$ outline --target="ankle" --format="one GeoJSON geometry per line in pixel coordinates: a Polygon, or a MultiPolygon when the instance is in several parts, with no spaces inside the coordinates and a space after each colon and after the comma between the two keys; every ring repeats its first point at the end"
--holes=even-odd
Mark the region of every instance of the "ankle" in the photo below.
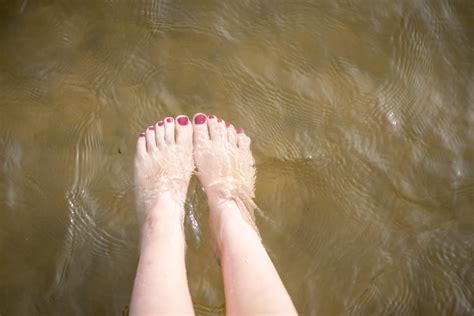
{"type": "Polygon", "coordinates": [[[229,242],[239,240],[245,244],[251,240],[260,242],[261,240],[259,233],[255,227],[245,220],[240,209],[235,201],[230,201],[225,203],[220,204],[218,208],[210,211],[209,224],[210,224],[211,238],[218,256],[221,258],[227,247],[229,242]]]}
{"type": "Polygon", "coordinates": [[[140,238],[142,247],[147,247],[154,244],[158,240],[168,240],[169,243],[178,243],[180,239],[184,240],[184,210],[175,209],[152,209],[146,216],[140,226],[140,238]]]}
{"type": "Polygon", "coordinates": [[[230,216],[235,217],[241,217],[240,210],[236,200],[229,198],[225,198],[221,196],[217,195],[208,194],[208,204],[210,212],[210,217],[211,221],[218,222],[222,221],[224,218],[230,216]]]}
{"type": "Polygon", "coordinates": [[[213,192],[207,192],[207,195],[208,205],[211,210],[216,209],[231,208],[236,204],[234,199],[227,197],[222,194],[217,193],[213,192]]]}
{"type": "Polygon", "coordinates": [[[140,225],[143,230],[145,225],[151,225],[156,226],[155,223],[159,223],[170,224],[174,225],[177,223],[182,226],[184,219],[184,201],[179,201],[172,195],[167,192],[162,192],[155,200],[149,205],[142,208],[138,208],[139,211],[138,216],[140,221],[140,225]]]}
{"type": "Polygon", "coordinates": [[[184,212],[185,214],[184,206],[177,203],[173,203],[168,200],[162,203],[158,203],[147,212],[143,222],[156,222],[173,223],[177,222],[182,224],[184,220],[184,212]]]}
{"type": "Polygon", "coordinates": [[[178,194],[173,193],[169,191],[163,191],[156,194],[154,198],[150,199],[150,203],[147,210],[147,213],[158,213],[171,212],[175,213],[179,210],[182,210],[184,207],[186,196],[182,196],[178,194]]]}
{"type": "Polygon", "coordinates": [[[248,232],[260,239],[258,230],[255,224],[246,217],[248,211],[242,203],[232,199],[219,199],[215,200],[211,197],[208,201],[210,210],[209,220],[212,237],[217,247],[220,248],[221,239],[230,233],[232,235],[235,231],[248,232]]]}

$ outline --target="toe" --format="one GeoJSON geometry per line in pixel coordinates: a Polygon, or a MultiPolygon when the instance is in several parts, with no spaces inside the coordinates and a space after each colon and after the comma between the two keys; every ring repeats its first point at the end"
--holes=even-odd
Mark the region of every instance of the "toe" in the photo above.
{"type": "Polygon", "coordinates": [[[207,118],[205,114],[201,113],[198,113],[194,116],[193,121],[193,133],[194,145],[197,146],[201,145],[206,144],[210,141],[208,129],[207,118]]]}
{"type": "Polygon", "coordinates": [[[139,136],[137,142],[137,156],[142,156],[147,154],[146,143],[146,135],[143,131],[139,136]]]}
{"type": "Polygon", "coordinates": [[[231,144],[233,146],[237,146],[237,136],[236,131],[234,127],[234,126],[229,123],[227,125],[227,139],[230,145],[231,144]]]}
{"type": "Polygon", "coordinates": [[[165,119],[164,128],[164,135],[165,143],[168,144],[174,144],[175,142],[175,127],[174,120],[172,117],[168,117],[165,119]]]}
{"type": "Polygon", "coordinates": [[[209,130],[210,137],[212,141],[220,141],[222,140],[222,136],[221,131],[219,128],[219,124],[216,117],[214,115],[210,115],[208,118],[208,122],[209,130]]]}
{"type": "Polygon", "coordinates": [[[181,115],[176,118],[176,143],[180,145],[191,146],[192,142],[192,127],[187,116],[181,115]]]}
{"type": "Polygon", "coordinates": [[[227,142],[227,138],[226,123],[223,119],[219,118],[217,120],[217,129],[219,133],[219,136],[223,141],[227,142]]]}
{"type": "Polygon", "coordinates": [[[160,121],[155,124],[155,133],[156,143],[158,147],[158,148],[162,148],[165,144],[164,136],[165,132],[164,123],[163,121],[160,121]]]}
{"type": "Polygon", "coordinates": [[[236,132],[237,138],[237,144],[239,148],[244,149],[250,149],[250,145],[251,141],[249,137],[245,134],[243,129],[242,128],[238,128],[236,132]]]}
{"type": "Polygon", "coordinates": [[[156,150],[157,148],[156,143],[155,132],[155,128],[154,126],[150,126],[146,131],[145,135],[146,141],[147,150],[148,152],[152,152],[156,150]]]}

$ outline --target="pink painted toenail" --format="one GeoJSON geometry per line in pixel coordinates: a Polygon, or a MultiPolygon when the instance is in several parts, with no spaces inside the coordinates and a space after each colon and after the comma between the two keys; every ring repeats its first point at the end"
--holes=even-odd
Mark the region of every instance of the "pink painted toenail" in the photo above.
{"type": "Polygon", "coordinates": [[[200,114],[196,116],[194,120],[196,124],[202,124],[206,122],[206,116],[202,114],[200,114]]]}
{"type": "Polygon", "coordinates": [[[145,137],[145,133],[141,132],[143,133],[140,133],[139,137],[145,137]]]}
{"type": "Polygon", "coordinates": [[[238,128],[236,132],[239,134],[244,133],[244,129],[242,128],[238,128]]]}
{"type": "Polygon", "coordinates": [[[154,129],[155,131],[155,127],[154,126],[150,126],[148,129],[153,131],[154,129]]]}
{"type": "Polygon", "coordinates": [[[158,124],[158,126],[163,126],[164,124],[164,122],[163,121],[159,121],[158,124]]]}
{"type": "Polygon", "coordinates": [[[184,125],[183,126],[188,124],[188,118],[186,117],[181,117],[177,119],[177,120],[180,125],[184,125]]]}
{"type": "Polygon", "coordinates": [[[221,120],[223,119],[219,118],[217,120],[219,123],[223,121],[221,120]]]}
{"type": "Polygon", "coordinates": [[[213,119],[216,117],[213,115],[209,115],[209,117],[208,115],[209,119],[213,119]]]}
{"type": "Polygon", "coordinates": [[[166,119],[166,122],[171,123],[173,122],[173,118],[169,117],[166,119]]]}
{"type": "Polygon", "coordinates": [[[226,126],[228,129],[231,125],[231,123],[227,122],[226,121],[226,126]]]}

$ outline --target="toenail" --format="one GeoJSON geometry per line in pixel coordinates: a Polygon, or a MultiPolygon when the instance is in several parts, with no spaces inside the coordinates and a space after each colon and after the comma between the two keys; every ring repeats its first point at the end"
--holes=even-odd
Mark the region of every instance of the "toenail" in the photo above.
{"type": "Polygon", "coordinates": [[[158,126],[163,126],[164,124],[164,122],[163,121],[159,121],[158,124],[158,126]]]}
{"type": "Polygon", "coordinates": [[[150,126],[148,129],[153,131],[154,129],[155,131],[155,127],[154,126],[150,126]]]}
{"type": "Polygon", "coordinates": [[[216,117],[213,115],[209,115],[209,117],[208,115],[209,119],[213,119],[216,117]]]}
{"type": "Polygon", "coordinates": [[[231,123],[227,122],[226,121],[226,126],[228,129],[231,125],[231,123]]]}
{"type": "Polygon", "coordinates": [[[219,123],[223,121],[221,120],[223,119],[219,118],[217,120],[219,123]]]}
{"type": "Polygon", "coordinates": [[[206,116],[202,114],[200,114],[196,116],[194,120],[196,124],[202,124],[206,122],[206,116]]]}
{"type": "Polygon", "coordinates": [[[139,137],[145,137],[145,133],[141,132],[143,133],[140,133],[139,137]]]}
{"type": "Polygon", "coordinates": [[[238,128],[236,132],[239,134],[244,133],[244,129],[242,128],[238,128]]]}
{"type": "Polygon", "coordinates": [[[184,125],[183,126],[188,124],[188,118],[186,117],[179,117],[177,120],[180,125],[184,125]]]}
{"type": "Polygon", "coordinates": [[[171,123],[173,122],[173,118],[169,117],[166,119],[166,122],[171,123]]]}

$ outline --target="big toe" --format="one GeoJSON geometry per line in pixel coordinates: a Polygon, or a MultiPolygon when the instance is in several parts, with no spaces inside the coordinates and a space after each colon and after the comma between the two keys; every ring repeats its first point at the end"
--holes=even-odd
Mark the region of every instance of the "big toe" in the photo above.
{"type": "Polygon", "coordinates": [[[192,138],[193,130],[191,125],[187,116],[181,115],[176,118],[176,143],[179,145],[187,146],[191,146],[192,144],[192,138]]]}
{"type": "Polygon", "coordinates": [[[211,141],[210,140],[206,115],[202,113],[198,113],[194,116],[193,121],[193,133],[194,145],[197,147],[207,144],[211,141]]]}

